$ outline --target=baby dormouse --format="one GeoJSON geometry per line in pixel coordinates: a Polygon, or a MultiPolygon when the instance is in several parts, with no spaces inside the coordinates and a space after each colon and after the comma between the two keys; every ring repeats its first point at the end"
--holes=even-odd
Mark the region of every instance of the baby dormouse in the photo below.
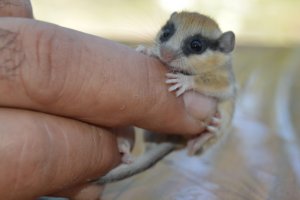
{"type": "MultiPolygon", "coordinates": [[[[222,33],[217,23],[209,17],[195,12],[174,12],[166,23],[157,34],[153,46],[149,48],[140,45],[136,50],[143,53],[157,58],[168,67],[169,71],[166,75],[166,83],[172,85],[168,88],[170,92],[175,92],[177,96],[183,95],[185,91],[191,90],[216,99],[218,102],[218,110],[215,116],[207,124],[206,131],[196,138],[187,141],[182,137],[178,136],[157,134],[146,131],[145,136],[147,147],[145,154],[129,165],[124,164],[114,169],[96,182],[102,184],[123,179],[145,170],[152,166],[166,155],[179,147],[187,146],[189,155],[194,155],[203,151],[203,148],[209,146],[219,138],[226,130],[230,124],[234,110],[236,91],[234,73],[232,67],[232,58],[231,54],[235,45],[235,34],[231,31],[222,33]]],[[[125,149],[126,157],[130,157],[129,153],[129,149],[125,149]]]]}
{"type": "Polygon", "coordinates": [[[166,74],[167,78],[166,83],[171,85],[169,91],[176,91],[177,96],[182,95],[185,91],[192,90],[214,98],[218,101],[218,113],[212,118],[207,126],[207,133],[203,134],[199,137],[188,142],[188,146],[189,154],[193,155],[202,148],[203,144],[212,138],[216,137],[222,133],[231,120],[234,109],[234,101],[236,94],[235,76],[232,67],[232,57],[231,53],[235,45],[235,36],[233,32],[229,31],[222,33],[217,23],[209,17],[195,12],[174,12],[166,23],[158,33],[155,39],[154,45],[148,49],[142,46],[138,46],[137,50],[156,57],[168,67],[170,72],[166,74]]]}

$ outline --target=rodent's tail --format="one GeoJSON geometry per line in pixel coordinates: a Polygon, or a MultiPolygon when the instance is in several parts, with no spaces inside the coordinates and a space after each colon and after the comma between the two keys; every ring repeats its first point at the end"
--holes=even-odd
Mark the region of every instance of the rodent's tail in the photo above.
{"type": "Polygon", "coordinates": [[[121,180],[130,177],[148,169],[154,165],[163,158],[175,149],[176,149],[176,145],[172,143],[161,143],[156,146],[156,147],[151,149],[151,150],[145,152],[145,154],[141,156],[137,159],[131,164],[123,164],[113,169],[107,174],[104,176],[97,179],[91,180],[91,182],[93,182],[97,184],[104,184],[113,182],[121,180]]]}

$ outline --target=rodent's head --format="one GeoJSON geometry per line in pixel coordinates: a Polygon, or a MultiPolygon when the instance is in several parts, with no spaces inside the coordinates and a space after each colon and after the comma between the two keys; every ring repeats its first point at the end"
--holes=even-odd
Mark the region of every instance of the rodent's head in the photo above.
{"type": "Polygon", "coordinates": [[[195,74],[198,70],[202,71],[208,68],[221,66],[230,59],[230,52],[233,51],[235,43],[235,37],[234,33],[230,31],[222,33],[217,23],[207,16],[193,12],[182,12],[178,13],[176,12],[171,15],[171,17],[158,33],[155,40],[154,53],[159,59],[174,70],[182,71],[188,74],[195,74]]]}

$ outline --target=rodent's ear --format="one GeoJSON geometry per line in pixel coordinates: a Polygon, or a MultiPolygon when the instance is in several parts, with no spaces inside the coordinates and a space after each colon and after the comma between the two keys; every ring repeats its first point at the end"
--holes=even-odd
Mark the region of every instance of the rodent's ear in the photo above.
{"type": "Polygon", "coordinates": [[[233,51],[235,44],[235,35],[232,31],[228,31],[228,32],[223,33],[218,40],[219,42],[219,50],[225,53],[229,53],[229,52],[233,51]]]}
{"type": "Polygon", "coordinates": [[[171,18],[178,14],[177,12],[173,12],[170,17],[171,18]]]}

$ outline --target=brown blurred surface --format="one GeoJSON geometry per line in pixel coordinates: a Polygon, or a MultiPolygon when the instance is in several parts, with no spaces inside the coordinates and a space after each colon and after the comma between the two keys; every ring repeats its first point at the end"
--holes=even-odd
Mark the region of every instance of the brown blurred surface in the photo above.
{"type": "Polygon", "coordinates": [[[286,48],[256,47],[238,47],[235,52],[234,61],[238,81],[240,85],[240,91],[237,103],[237,109],[235,114],[233,131],[220,143],[201,157],[187,157],[186,152],[182,151],[171,154],[161,162],[151,169],[141,174],[123,181],[106,186],[102,200],[156,199],[193,200],[293,200],[300,199],[300,142],[299,137],[300,123],[298,119],[300,114],[300,81],[298,77],[300,73],[300,47],[286,48]]]}

